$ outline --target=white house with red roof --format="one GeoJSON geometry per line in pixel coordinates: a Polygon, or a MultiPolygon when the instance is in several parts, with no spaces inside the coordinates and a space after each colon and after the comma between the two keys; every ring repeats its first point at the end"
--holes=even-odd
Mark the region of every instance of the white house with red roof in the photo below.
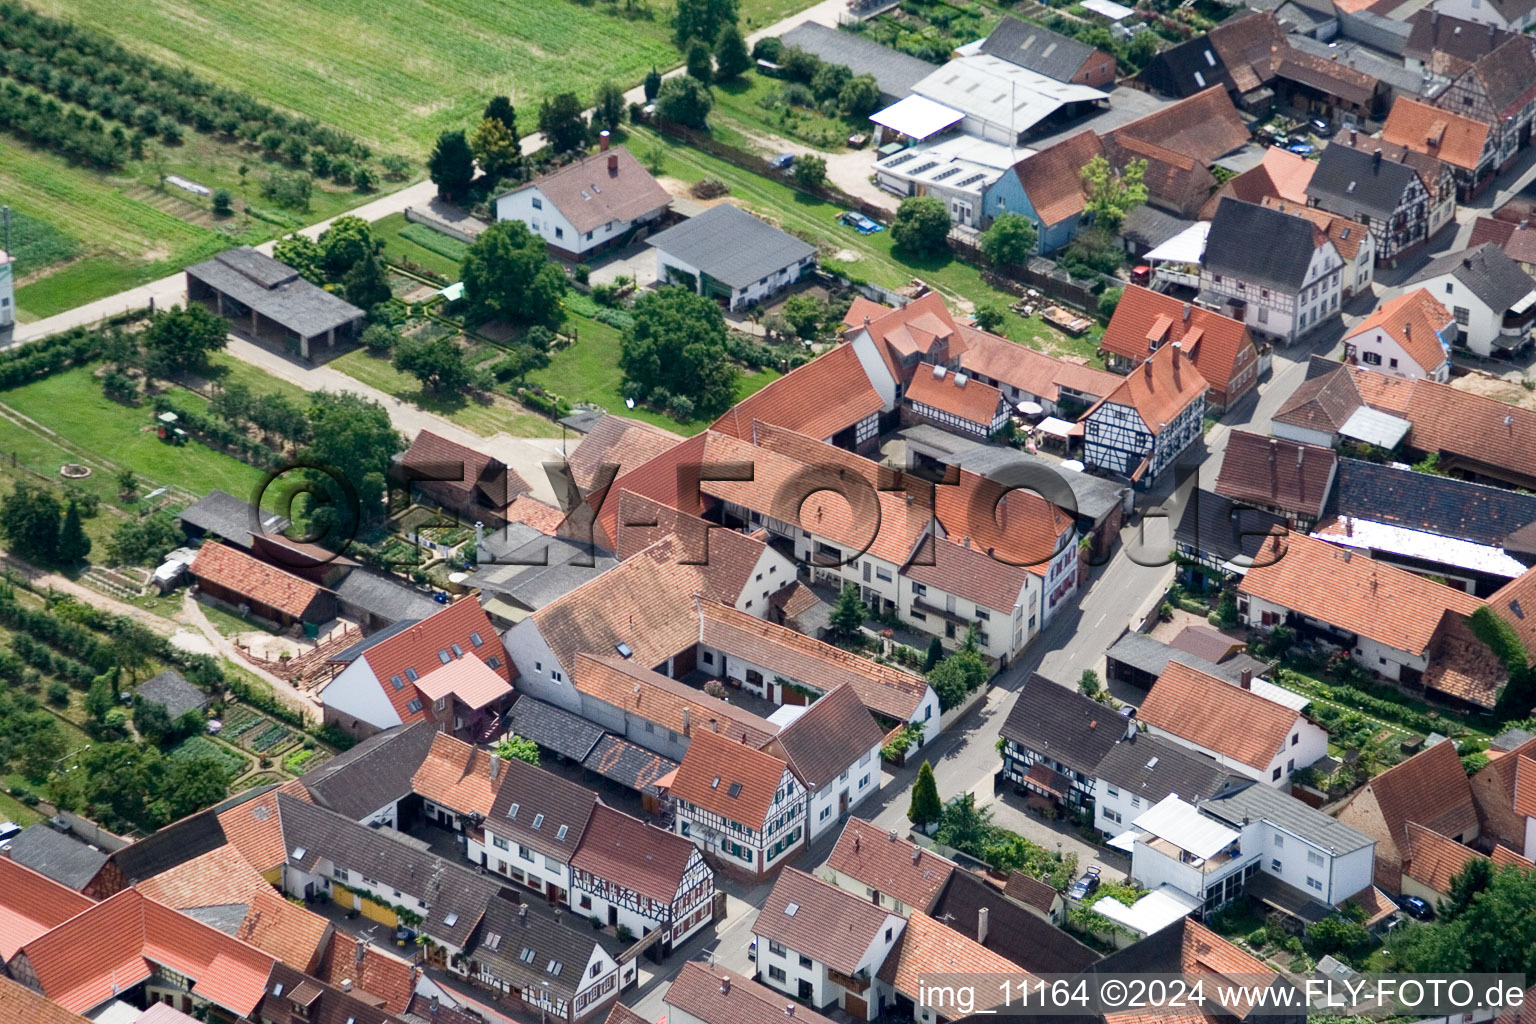
{"type": "Polygon", "coordinates": [[[498,734],[502,714],[514,694],[510,683],[517,673],[496,631],[477,599],[465,598],[422,620],[403,620],[338,654],[330,664],[341,667],[321,691],[325,722],[361,739],[397,725],[427,720],[436,723],[439,730],[473,742],[484,742],[498,734]]]}
{"type": "Polygon", "coordinates": [[[1425,288],[1417,288],[1385,303],[1348,333],[1344,339],[1345,357],[1369,369],[1411,379],[1426,377],[1444,383],[1450,379],[1449,347],[1457,337],[1457,323],[1452,313],[1425,288]]]}

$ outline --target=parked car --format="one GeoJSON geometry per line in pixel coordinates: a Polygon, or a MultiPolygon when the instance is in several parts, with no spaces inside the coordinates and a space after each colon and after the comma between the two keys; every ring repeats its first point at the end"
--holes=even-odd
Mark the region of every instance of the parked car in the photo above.
{"type": "Polygon", "coordinates": [[[870,234],[884,230],[882,225],[868,217],[854,211],[846,211],[839,216],[840,223],[853,228],[862,234],[870,234]]]}
{"type": "Polygon", "coordinates": [[[1315,119],[1311,121],[1309,126],[1313,134],[1321,138],[1330,138],[1334,133],[1334,129],[1328,122],[1322,119],[1315,119]]]}
{"type": "Polygon", "coordinates": [[[793,164],[795,159],[795,155],[791,153],[782,153],[775,156],[769,160],[769,165],[773,170],[782,171],[786,171],[790,169],[793,164]]]}
{"type": "Polygon", "coordinates": [[[754,936],[751,941],[748,948],[747,955],[748,959],[755,962],[757,958],[757,948],[758,942],[757,937],[754,936]]]}
{"type": "Polygon", "coordinates": [[[13,821],[8,820],[0,823],[0,842],[7,840],[18,834],[22,831],[22,827],[13,821]]]}
{"type": "Polygon", "coordinates": [[[1309,143],[1305,142],[1294,142],[1287,147],[1288,151],[1298,155],[1309,156],[1317,152],[1316,147],[1309,143]]]}
{"type": "Polygon", "coordinates": [[[1402,910],[1410,916],[1418,920],[1425,921],[1433,920],[1435,916],[1433,908],[1427,901],[1415,896],[1402,896],[1399,903],[1402,910]]]}
{"type": "Polygon", "coordinates": [[[1091,866],[1069,889],[1067,894],[1069,899],[1076,901],[1081,901],[1096,892],[1100,885],[1099,869],[1091,866]]]}
{"type": "Polygon", "coordinates": [[[850,135],[847,140],[847,144],[850,148],[857,149],[863,148],[868,143],[868,137],[865,133],[857,132],[850,135]]]}

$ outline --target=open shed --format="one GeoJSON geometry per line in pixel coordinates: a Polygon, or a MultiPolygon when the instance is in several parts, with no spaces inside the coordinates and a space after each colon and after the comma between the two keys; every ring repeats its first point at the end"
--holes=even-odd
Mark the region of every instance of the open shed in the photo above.
{"type": "Polygon", "coordinates": [[[210,302],[220,316],[245,320],[251,334],[259,340],[264,325],[296,340],[300,355],[309,359],[311,341],[323,339],[333,347],[337,338],[354,335],[366,317],[364,311],[302,278],[296,270],[248,246],[229,250],[186,269],[188,300],[210,302]]]}

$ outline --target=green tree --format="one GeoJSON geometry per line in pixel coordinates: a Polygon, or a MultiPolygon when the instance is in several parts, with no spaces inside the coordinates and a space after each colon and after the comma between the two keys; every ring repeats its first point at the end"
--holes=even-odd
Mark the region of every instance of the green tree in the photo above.
{"type": "Polygon", "coordinates": [[[926,759],[920,767],[913,788],[907,816],[914,825],[921,829],[932,823],[940,822],[943,814],[943,809],[931,763],[926,759]]]}
{"type": "Polygon", "coordinates": [[[503,177],[515,174],[520,170],[522,158],[518,139],[501,120],[487,115],[476,127],[469,138],[470,147],[483,172],[494,177],[503,177]]]}
{"type": "Polygon", "coordinates": [[[785,320],[801,339],[810,340],[817,337],[823,320],[827,313],[826,305],[814,295],[809,293],[798,293],[788,298],[784,303],[783,316],[785,320]]]}
{"type": "Polygon", "coordinates": [[[659,92],[662,82],[662,76],[654,65],[644,78],[643,87],[643,93],[648,103],[655,100],[659,92]]]}
{"type": "Polygon", "coordinates": [[[482,118],[492,118],[500,122],[516,140],[517,134],[517,127],[515,109],[510,99],[504,95],[496,95],[489,100],[482,114],[482,118]]]}
{"type": "Polygon", "coordinates": [[[941,250],[944,246],[951,226],[947,210],[942,200],[932,196],[914,196],[902,200],[891,228],[891,237],[896,247],[914,255],[925,256],[941,250]]]}
{"type": "Polygon", "coordinates": [[[958,655],[952,655],[939,662],[926,676],[928,683],[934,690],[940,702],[941,711],[947,711],[963,702],[967,693],[967,674],[965,668],[957,659],[958,655]]]}
{"type": "Polygon", "coordinates": [[[944,807],[940,827],[936,835],[939,842],[975,856],[982,856],[987,844],[993,840],[997,831],[990,808],[977,807],[974,793],[966,793],[953,800],[944,807]]]}
{"type": "Polygon", "coordinates": [[[646,294],[634,305],[632,326],[622,336],[619,363],[625,379],[626,393],[642,401],[661,389],[688,397],[700,417],[714,419],[734,403],[738,371],[730,358],[725,323],[718,304],[679,287],[667,287],[646,294]]]}
{"type": "Polygon", "coordinates": [[[174,726],[164,705],[154,701],[136,700],[133,715],[133,723],[135,731],[148,742],[159,745],[172,736],[174,730],[174,726]]]}
{"type": "Polygon", "coordinates": [[[228,325],[225,320],[199,304],[176,306],[157,314],[142,334],[149,370],[157,376],[206,369],[208,353],[225,349],[228,338],[228,325]]]}
{"type": "Polygon", "coordinates": [[[715,47],[716,76],[719,81],[731,81],[738,78],[753,66],[753,60],[746,46],[739,28],[733,20],[721,29],[715,47]]]}
{"type": "Polygon", "coordinates": [[[44,562],[53,562],[59,554],[59,534],[61,510],[59,498],[49,489],[19,480],[0,504],[0,534],[9,550],[20,558],[44,562]]]}
{"type": "Polygon", "coordinates": [[[560,269],[546,259],[547,245],[520,221],[501,221],[489,227],[473,243],[463,266],[465,297],[473,320],[507,319],[522,323],[558,327],[563,318],[562,300],[567,281],[560,269]]]}
{"type": "Polygon", "coordinates": [[[356,263],[343,277],[343,290],[347,300],[359,308],[367,310],[389,299],[392,294],[382,259],[370,255],[356,263]]]}
{"type": "Polygon", "coordinates": [[[685,75],[668,78],[662,84],[656,102],[657,116],[663,120],[690,127],[703,128],[707,126],[707,116],[714,102],[707,86],[694,77],[685,75]]]}
{"type": "Polygon", "coordinates": [[[321,391],[312,394],[309,415],[312,439],[304,454],[309,460],[335,469],[356,491],[362,517],[365,522],[376,522],[383,514],[387,471],[394,456],[406,449],[405,441],[392,425],[387,411],[375,401],[350,393],[321,391]]]}
{"type": "Polygon", "coordinates": [[[94,679],[83,701],[83,708],[92,721],[99,723],[105,722],[106,714],[116,706],[116,695],[108,675],[103,675],[94,679]]]}
{"type": "Polygon", "coordinates": [[[674,42],[680,51],[693,39],[717,40],[726,25],[736,23],[738,19],[736,0],[677,0],[674,10],[673,33],[674,42]]]}
{"type": "Polygon", "coordinates": [[[212,209],[215,216],[220,217],[228,217],[233,213],[232,204],[233,198],[232,193],[227,189],[221,188],[214,191],[212,198],[212,209]]]}
{"type": "Polygon", "coordinates": [[[556,154],[578,153],[584,149],[587,142],[587,127],[582,115],[582,104],[574,93],[564,92],[547,98],[541,103],[538,119],[538,126],[546,141],[556,154]]]}
{"type": "Polygon", "coordinates": [[[335,220],[318,238],[318,246],[324,271],[327,278],[339,281],[356,265],[367,258],[380,255],[383,250],[383,242],[373,235],[370,224],[356,215],[343,215],[335,220]]]}
{"type": "Polygon", "coordinates": [[[925,674],[931,672],[942,659],[944,654],[942,643],[938,636],[931,637],[925,656],[923,670],[925,674]]]}
{"type": "Polygon", "coordinates": [[[1034,223],[1019,213],[1005,212],[998,215],[981,237],[979,246],[983,256],[994,265],[1022,265],[1037,251],[1038,235],[1034,223]]]}
{"type": "Polygon", "coordinates": [[[852,72],[847,66],[833,63],[822,63],[813,74],[810,85],[813,94],[820,103],[836,103],[840,97],[842,90],[852,79],[852,72]]]}
{"type": "Polygon", "coordinates": [[[470,369],[464,357],[463,351],[452,336],[445,335],[426,340],[404,339],[395,347],[393,363],[396,369],[417,377],[425,390],[435,393],[456,394],[467,390],[470,380],[470,369]]]}
{"type": "Polygon", "coordinates": [[[73,499],[69,499],[59,534],[58,547],[58,558],[63,565],[74,566],[84,561],[91,551],[92,542],[84,533],[79,504],[73,499]]]}
{"type": "Polygon", "coordinates": [[[540,754],[538,746],[535,741],[510,733],[496,746],[496,753],[504,760],[510,760],[515,759],[524,761],[537,767],[540,762],[540,754]]]}
{"type": "Polygon", "coordinates": [[[854,76],[843,83],[838,93],[837,100],[838,109],[845,117],[858,120],[868,117],[879,105],[881,93],[878,83],[872,74],[863,74],[854,76]]]}
{"type": "Polygon", "coordinates": [[[439,197],[455,202],[461,201],[467,193],[475,175],[474,156],[463,130],[446,130],[439,134],[429,157],[427,166],[430,180],[436,185],[439,197]]]}
{"type": "Polygon", "coordinates": [[[176,547],[181,538],[180,530],[168,513],[161,512],[142,518],[125,520],[116,527],[107,545],[108,559],[113,566],[146,565],[157,564],[166,553],[176,547]]]}
{"type": "Polygon", "coordinates": [[[793,178],[797,185],[805,189],[813,189],[821,187],[826,182],[826,162],[823,157],[813,154],[805,154],[797,157],[793,165],[792,172],[793,178]]]}
{"type": "Polygon", "coordinates": [[[1085,212],[1094,216],[1097,224],[1108,230],[1116,229],[1130,211],[1146,201],[1147,191],[1144,181],[1147,164],[1146,159],[1132,160],[1117,172],[1103,156],[1095,156],[1082,168],[1081,175],[1086,191],[1085,212]]]}
{"type": "Polygon", "coordinates": [[[610,80],[606,80],[598,86],[594,102],[594,110],[592,116],[593,123],[612,132],[617,130],[624,120],[626,107],[623,89],[616,83],[610,80]]]}
{"type": "Polygon", "coordinates": [[[295,233],[275,241],[273,252],[274,258],[297,271],[303,278],[316,285],[323,285],[325,281],[324,259],[319,245],[314,239],[295,233]]]}
{"type": "Polygon", "coordinates": [[[1486,858],[1476,857],[1468,860],[1462,870],[1452,877],[1446,899],[1440,901],[1438,909],[1441,917],[1453,919],[1460,916],[1470,907],[1477,896],[1491,887],[1495,871],[1492,861],[1486,858]]]}
{"type": "Polygon", "coordinates": [[[1080,677],[1078,687],[1080,693],[1094,699],[1098,699],[1103,692],[1103,687],[1099,675],[1095,670],[1089,669],[1083,671],[1080,677]]]}
{"type": "Polygon", "coordinates": [[[1536,872],[1514,866],[1497,868],[1488,887],[1473,897],[1465,910],[1453,918],[1414,926],[1395,934],[1391,948],[1397,968],[1412,972],[1530,973],[1536,970],[1536,917],[1530,910],[1536,903],[1536,872]]]}
{"type": "Polygon", "coordinates": [[[688,44],[685,57],[686,74],[702,83],[708,84],[714,79],[713,58],[708,46],[700,39],[694,39],[688,44]]]}
{"type": "Polygon", "coordinates": [[[1097,311],[1100,318],[1107,322],[1112,318],[1123,295],[1124,288],[1112,287],[1104,290],[1100,295],[1097,302],[1097,311]]]}
{"type": "Polygon", "coordinates": [[[42,783],[54,769],[67,751],[67,740],[56,718],[48,711],[38,710],[14,716],[8,723],[16,763],[24,776],[33,782],[42,783]]]}
{"type": "Polygon", "coordinates": [[[995,333],[1006,323],[1006,315],[1004,309],[995,302],[984,302],[976,304],[974,315],[978,327],[985,331],[995,333]]]}
{"type": "Polygon", "coordinates": [[[400,340],[400,333],[388,324],[371,324],[362,332],[361,341],[368,350],[376,354],[386,354],[391,353],[400,340]]]}
{"type": "Polygon", "coordinates": [[[831,631],[837,639],[847,642],[859,637],[864,622],[868,614],[868,609],[860,598],[857,587],[847,583],[842,589],[829,614],[831,631]]]}
{"type": "Polygon", "coordinates": [[[230,774],[223,761],[212,757],[196,757],[185,761],[167,757],[163,761],[162,781],[156,790],[157,799],[151,810],[153,821],[169,822],[178,820],[224,799],[228,794],[230,774]]]}
{"type": "Polygon", "coordinates": [[[1369,944],[1372,938],[1364,925],[1340,914],[1335,913],[1309,926],[1307,930],[1307,938],[1310,949],[1319,955],[1348,954],[1369,944]]]}

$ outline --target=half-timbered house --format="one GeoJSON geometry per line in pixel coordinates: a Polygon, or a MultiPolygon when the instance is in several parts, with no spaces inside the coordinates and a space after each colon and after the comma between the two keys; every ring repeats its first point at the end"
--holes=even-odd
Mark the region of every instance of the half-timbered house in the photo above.
{"type": "Polygon", "coordinates": [[[1150,486],[1200,435],[1206,404],[1207,382],[1181,350],[1181,342],[1174,342],[1153,353],[1114,391],[1084,416],[1084,462],[1129,479],[1138,486],[1150,486]]]}
{"type": "Polygon", "coordinates": [[[1200,302],[1246,324],[1252,333],[1289,344],[1339,311],[1342,259],[1324,231],[1308,221],[1263,206],[1227,198],[1220,203],[1212,220],[1200,276],[1200,302]],[[1254,239],[1265,239],[1265,245],[1254,245],[1254,239]]]}
{"type": "Polygon", "coordinates": [[[599,931],[500,896],[488,903],[478,935],[480,939],[465,961],[467,973],[475,982],[546,1021],[578,1022],[597,1019],[638,974],[634,959],[619,963],[616,952],[617,943],[599,931]]]}
{"type": "Polygon", "coordinates": [[[603,805],[597,806],[572,863],[572,908],[579,913],[609,926],[627,928],[634,936],[643,937],[659,927],[666,932],[658,941],[663,954],[713,920],[714,874],[695,844],[603,805]]]}
{"type": "Polygon", "coordinates": [[[1377,259],[1385,265],[1410,253],[1454,220],[1458,185],[1454,167],[1445,160],[1409,147],[1351,130],[1335,137],[1326,148],[1307,194],[1318,207],[1367,223],[1372,229],[1377,259]],[[1423,195],[1403,173],[1404,168],[1411,170],[1423,195]],[[1328,155],[1331,150],[1352,151],[1349,155],[1328,155]]]}
{"type": "Polygon", "coordinates": [[[763,877],[777,868],[806,842],[808,798],[804,788],[784,760],[713,733],[695,735],[671,785],[677,833],[695,842],[717,865],[754,877],[763,877]]]}
{"type": "Polygon", "coordinates": [[[1431,101],[1435,107],[1486,123],[1496,136],[1495,172],[1505,170],[1522,144],[1528,144],[1532,120],[1536,113],[1536,58],[1527,39],[1521,35],[1513,35],[1477,60],[1431,101]]]}

